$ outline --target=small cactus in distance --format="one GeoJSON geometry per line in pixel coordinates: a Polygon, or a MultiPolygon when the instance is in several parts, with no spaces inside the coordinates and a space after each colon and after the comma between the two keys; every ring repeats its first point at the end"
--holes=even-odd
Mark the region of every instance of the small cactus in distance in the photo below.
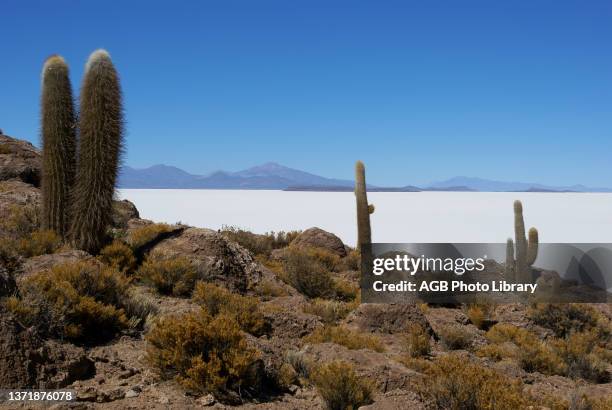
{"type": "Polygon", "coordinates": [[[107,227],[111,219],[113,198],[123,141],[123,123],[122,100],[118,74],[108,53],[104,50],[97,50],[91,54],[87,62],[80,97],[80,114],[79,125],[80,135],[79,158],[73,207],[74,216],[71,232],[73,241],[77,247],[92,253],[98,252],[104,243],[107,227]]]}
{"type": "Polygon", "coordinates": [[[365,166],[361,161],[357,161],[355,168],[356,173],[355,180],[355,190],[357,214],[358,235],[357,246],[361,251],[362,245],[371,243],[371,233],[370,216],[375,210],[374,205],[368,204],[366,188],[365,173],[365,166]]]}
{"type": "Polygon", "coordinates": [[[65,237],[69,228],[69,195],[74,182],[76,162],[75,158],[76,146],[75,113],[68,66],[61,56],[53,55],[45,61],[42,72],[41,119],[42,153],[42,227],[46,230],[52,230],[60,236],[65,237]]]}
{"type": "Polygon", "coordinates": [[[515,230],[515,246],[512,246],[511,238],[508,242],[506,257],[506,274],[509,278],[517,282],[526,283],[532,282],[531,272],[531,268],[537,257],[539,243],[538,232],[536,228],[530,227],[528,239],[525,235],[525,228],[524,224],[522,203],[518,200],[514,202],[514,214],[515,218],[514,222],[515,230]],[[514,257],[511,258],[510,248],[513,248],[514,257]]]}

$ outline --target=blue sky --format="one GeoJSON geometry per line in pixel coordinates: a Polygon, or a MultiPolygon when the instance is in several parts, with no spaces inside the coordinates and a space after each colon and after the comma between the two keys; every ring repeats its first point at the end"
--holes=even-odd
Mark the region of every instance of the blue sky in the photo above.
{"type": "Polygon", "coordinates": [[[3,0],[0,29],[0,126],[5,133],[38,143],[40,70],[46,56],[58,52],[69,61],[76,94],[88,53],[101,46],[109,50],[122,77],[127,124],[127,148],[125,163],[138,168],[164,162],[198,174],[220,169],[237,170],[270,161],[331,177],[351,178],[355,159],[366,162],[369,182],[382,185],[421,184],[458,175],[559,184],[583,183],[593,186],[612,186],[612,1],[391,1],[243,0],[142,2],[132,1],[47,1],[3,0]]]}

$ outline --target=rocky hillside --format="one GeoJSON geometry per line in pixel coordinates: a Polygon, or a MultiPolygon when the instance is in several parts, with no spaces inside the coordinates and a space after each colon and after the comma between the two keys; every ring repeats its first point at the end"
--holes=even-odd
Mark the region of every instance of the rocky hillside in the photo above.
{"type": "Polygon", "coordinates": [[[611,408],[611,311],[610,305],[495,305],[451,306],[359,304],[358,255],[333,234],[316,228],[298,232],[258,235],[232,228],[222,232],[181,225],[156,224],[139,218],[136,208],[129,201],[116,202],[113,226],[109,227],[109,244],[97,255],[91,255],[58,241],[52,234],[39,230],[37,215],[40,199],[39,154],[30,144],[0,135],[0,386],[7,388],[67,388],[77,390],[77,403],[57,404],[54,408],[158,409],[223,408],[260,409],[325,409],[528,408],[574,409],[611,408]]]}

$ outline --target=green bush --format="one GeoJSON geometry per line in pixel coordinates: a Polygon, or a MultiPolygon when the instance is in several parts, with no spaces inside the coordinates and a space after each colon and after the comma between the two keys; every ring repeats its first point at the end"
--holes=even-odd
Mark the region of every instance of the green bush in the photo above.
{"type": "Polygon", "coordinates": [[[105,264],[114,268],[123,273],[128,273],[133,271],[136,266],[136,259],[131,248],[121,241],[115,241],[102,249],[98,258],[105,264]]]}
{"type": "Polygon", "coordinates": [[[193,300],[208,311],[213,316],[224,314],[233,318],[240,326],[246,332],[256,335],[260,335],[264,332],[265,326],[264,318],[258,307],[259,302],[256,298],[232,293],[226,289],[213,284],[202,282],[198,282],[193,293],[193,300]]]}
{"type": "Polygon", "coordinates": [[[424,380],[416,385],[417,391],[425,400],[434,404],[435,408],[452,410],[477,409],[505,409],[512,410],[526,407],[529,403],[526,398],[520,381],[510,379],[505,375],[484,367],[471,363],[463,358],[449,354],[424,367],[425,376],[424,380]]]}
{"type": "Polygon", "coordinates": [[[380,352],[384,352],[384,347],[379,338],[373,335],[363,334],[343,326],[326,326],[322,328],[318,328],[311,334],[304,338],[305,342],[314,344],[323,343],[333,343],[344,346],[349,349],[353,350],[364,349],[368,349],[380,352]]]}
{"type": "Polygon", "coordinates": [[[407,330],[405,343],[407,352],[409,356],[415,358],[427,355],[430,353],[431,349],[430,340],[430,336],[426,329],[420,324],[412,323],[407,330]]]}
{"type": "Polygon", "coordinates": [[[308,297],[315,298],[329,298],[335,296],[335,285],[329,272],[324,263],[315,257],[312,252],[297,248],[289,247],[287,250],[285,259],[283,262],[283,268],[286,274],[286,279],[288,283],[301,293],[308,297]]]}
{"type": "MultiPolygon", "coordinates": [[[[553,331],[557,337],[565,337],[574,332],[578,332],[587,331],[594,328],[598,328],[600,316],[593,308],[586,305],[574,304],[551,304],[541,303],[535,305],[529,309],[528,313],[529,317],[534,323],[553,331]]],[[[604,327],[600,327],[601,331],[609,333],[609,323],[608,328],[604,327]]]]}
{"type": "Polygon", "coordinates": [[[262,235],[253,233],[237,227],[229,226],[223,226],[221,233],[227,238],[241,245],[255,255],[262,255],[266,257],[269,257],[272,250],[282,248],[288,246],[293,239],[299,235],[300,231],[293,231],[287,232],[281,231],[277,233],[273,232],[266,233],[262,235]]]}
{"type": "Polygon", "coordinates": [[[177,257],[165,259],[160,255],[156,254],[151,254],[144,262],[139,269],[137,275],[143,282],[156,288],[158,292],[165,295],[182,296],[188,296],[193,290],[197,277],[197,271],[189,260],[184,257],[177,257]]]}
{"type": "Polygon", "coordinates": [[[362,406],[369,404],[373,402],[373,396],[369,381],[361,378],[357,376],[352,366],[348,363],[340,361],[334,361],[317,368],[311,378],[329,410],[355,410],[362,406]]]}
{"type": "Polygon", "coordinates": [[[160,373],[166,379],[174,377],[185,387],[201,393],[209,392],[219,399],[232,401],[239,398],[239,394],[255,393],[259,383],[252,371],[254,365],[260,354],[248,346],[237,322],[230,316],[222,314],[213,317],[204,308],[195,312],[191,312],[180,315],[163,317],[156,322],[147,336],[147,359],[160,373]]]}
{"type": "Polygon", "coordinates": [[[114,269],[101,267],[93,263],[79,262],[58,265],[47,271],[34,274],[23,279],[20,288],[20,298],[15,297],[7,301],[6,305],[25,325],[37,327],[46,333],[80,343],[100,343],[113,337],[117,332],[130,326],[129,319],[125,312],[124,303],[126,299],[128,286],[126,278],[114,269]]]}
{"type": "Polygon", "coordinates": [[[438,334],[441,340],[448,349],[455,350],[466,349],[470,347],[472,343],[472,335],[468,331],[464,329],[459,325],[447,325],[442,327],[438,330],[438,334]]]}

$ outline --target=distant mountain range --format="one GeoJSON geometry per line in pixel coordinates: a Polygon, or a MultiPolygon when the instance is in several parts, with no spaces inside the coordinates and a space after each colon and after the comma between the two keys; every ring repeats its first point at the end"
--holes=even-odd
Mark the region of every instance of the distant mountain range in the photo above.
{"type": "MultiPolygon", "coordinates": [[[[240,189],[255,190],[260,189],[302,191],[353,191],[354,181],[328,178],[287,167],[271,162],[236,172],[217,171],[207,175],[195,175],[173,166],[163,165],[156,165],[143,169],[137,169],[127,166],[121,168],[118,186],[122,188],[143,189],[240,189]]],[[[455,177],[448,180],[436,182],[426,187],[418,187],[410,185],[399,187],[383,187],[368,185],[368,190],[374,192],[461,191],[513,192],[612,192],[612,189],[602,188],[590,188],[582,185],[564,186],[550,186],[534,183],[493,181],[479,178],[455,177]]]]}

